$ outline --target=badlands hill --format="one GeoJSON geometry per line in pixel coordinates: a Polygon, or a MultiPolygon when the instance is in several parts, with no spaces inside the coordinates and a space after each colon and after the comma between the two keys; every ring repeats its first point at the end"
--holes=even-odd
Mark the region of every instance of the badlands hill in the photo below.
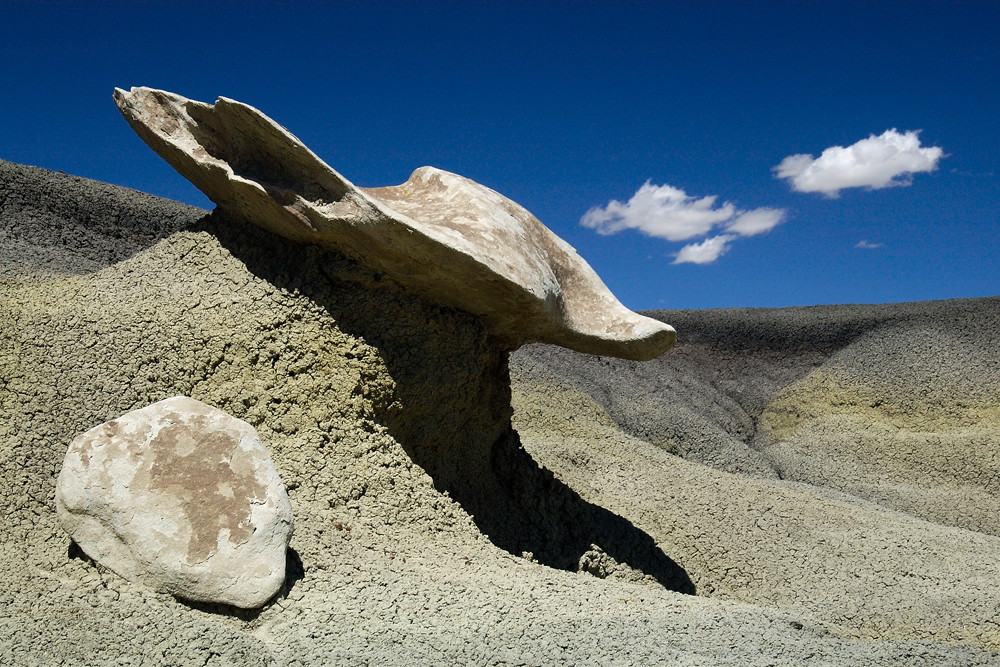
{"type": "Polygon", "coordinates": [[[238,219],[67,175],[0,161],[0,665],[182,664],[215,665],[375,664],[1000,665],[1000,299],[890,305],[647,313],[678,329],[676,349],[650,362],[623,361],[534,344],[507,355],[474,316],[430,303],[342,256],[274,236],[238,219]],[[53,494],[67,445],[78,433],[129,411],[177,394],[192,396],[253,424],[268,447],[290,496],[296,520],[283,591],[256,611],[190,603],[150,591],[98,566],[70,541],[56,521],[53,494]]]}

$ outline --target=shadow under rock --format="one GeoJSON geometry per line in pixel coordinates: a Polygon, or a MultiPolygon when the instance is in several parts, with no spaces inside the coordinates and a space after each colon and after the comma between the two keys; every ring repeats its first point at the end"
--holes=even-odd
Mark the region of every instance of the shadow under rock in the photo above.
{"type": "Polygon", "coordinates": [[[281,589],[265,603],[257,608],[245,608],[219,603],[202,602],[175,597],[178,602],[188,607],[206,613],[234,617],[246,622],[252,621],[258,618],[263,611],[272,605],[278,600],[286,597],[296,583],[304,578],[304,566],[297,552],[289,547],[286,552],[285,579],[281,589]]]}
{"type": "MultiPolygon", "coordinates": [[[[266,608],[279,599],[285,598],[296,584],[304,578],[304,566],[300,557],[294,549],[288,548],[286,552],[285,575],[284,583],[279,591],[259,608],[248,609],[220,603],[201,602],[174,596],[179,603],[202,612],[238,618],[244,621],[251,621],[256,619],[262,612],[266,608]]],[[[102,567],[97,562],[87,555],[75,541],[71,539],[67,551],[67,558],[80,560],[95,566],[102,567]]]]}
{"type": "Polygon", "coordinates": [[[297,292],[325,310],[344,333],[361,339],[376,349],[395,385],[394,400],[375,406],[374,420],[383,425],[416,464],[430,475],[436,487],[458,501],[495,545],[518,557],[529,555],[539,564],[570,571],[584,571],[603,578],[622,567],[633,570],[625,576],[634,580],[650,577],[669,590],[692,594],[696,589],[686,571],[659,548],[653,538],[620,516],[586,501],[536,462],[523,448],[511,424],[509,350],[489,336],[481,322],[473,315],[432,304],[405,292],[397,284],[334,253],[289,241],[217,212],[204,221],[206,228],[255,275],[288,292],[297,292]]]}
{"type": "Polygon", "coordinates": [[[517,432],[512,429],[495,443],[492,454],[492,471],[507,490],[506,508],[489,498],[477,497],[455,497],[473,514],[477,524],[494,544],[515,555],[530,553],[537,562],[558,569],[587,572],[600,578],[608,577],[622,566],[652,578],[666,589],[687,594],[695,594],[695,586],[685,569],[661,550],[653,538],[620,515],[586,501],[570,487],[556,478],[550,470],[540,467],[522,446],[517,432]]]}

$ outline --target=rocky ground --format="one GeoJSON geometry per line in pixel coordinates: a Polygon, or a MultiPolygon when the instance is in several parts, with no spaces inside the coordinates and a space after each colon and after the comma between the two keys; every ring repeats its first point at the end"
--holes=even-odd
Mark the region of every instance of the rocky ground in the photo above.
{"type": "Polygon", "coordinates": [[[678,329],[678,346],[659,360],[637,364],[544,346],[526,346],[508,357],[469,315],[431,305],[339,256],[286,242],[240,222],[147,195],[44,170],[0,162],[0,637],[0,665],[236,665],[357,664],[1000,665],[1000,526],[997,522],[1000,437],[1000,299],[913,304],[654,313],[678,329]],[[253,424],[266,444],[289,491],[296,522],[283,592],[258,612],[187,602],[145,590],[96,565],[71,543],[55,520],[53,489],[69,441],[96,424],[175,394],[191,395],[253,424]]]}

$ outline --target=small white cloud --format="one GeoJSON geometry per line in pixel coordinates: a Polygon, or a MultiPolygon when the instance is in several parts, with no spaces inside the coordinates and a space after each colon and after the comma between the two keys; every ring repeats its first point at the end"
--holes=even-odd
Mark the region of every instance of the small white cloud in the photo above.
{"type": "Polygon", "coordinates": [[[700,243],[694,243],[684,246],[675,256],[674,264],[688,263],[701,264],[707,264],[713,262],[728,251],[731,243],[737,236],[730,234],[722,234],[705,240],[700,243]]]}
{"type": "Polygon", "coordinates": [[[728,202],[716,207],[717,196],[698,198],[688,196],[683,190],[666,185],[656,186],[647,181],[626,204],[614,199],[603,207],[592,207],[581,219],[581,225],[594,229],[601,235],[613,234],[626,229],[637,229],[646,234],[672,241],[682,241],[706,234],[716,225],[731,219],[739,212],[728,202]]]}
{"type": "Polygon", "coordinates": [[[720,227],[725,233],[685,247],[677,254],[675,263],[691,262],[701,264],[712,262],[727,251],[732,240],[740,236],[751,236],[767,232],[786,218],[786,210],[766,207],[745,211],[728,202],[717,204],[718,196],[690,197],[684,190],[667,185],[657,186],[648,181],[625,203],[613,199],[606,206],[591,208],[580,220],[581,225],[593,229],[603,235],[615,234],[627,229],[635,229],[647,235],[675,242],[688,240],[706,235],[720,227]]]}
{"type": "Polygon", "coordinates": [[[779,209],[763,207],[739,214],[731,223],[725,226],[726,230],[742,236],[752,236],[769,231],[784,220],[787,212],[783,209],[779,209]]]}
{"type": "Polygon", "coordinates": [[[883,247],[884,244],[880,243],[876,243],[870,242],[866,240],[860,240],[855,246],[856,248],[869,249],[875,249],[883,247]]]}
{"type": "Polygon", "coordinates": [[[921,147],[917,131],[899,132],[892,128],[878,136],[872,135],[847,147],[833,146],[825,149],[817,159],[807,153],[787,156],[773,170],[776,177],[789,180],[793,190],[801,192],[819,192],[835,198],[843,188],[864,187],[872,189],[911,185],[913,173],[933,171],[944,154],[941,147],[921,147]]]}

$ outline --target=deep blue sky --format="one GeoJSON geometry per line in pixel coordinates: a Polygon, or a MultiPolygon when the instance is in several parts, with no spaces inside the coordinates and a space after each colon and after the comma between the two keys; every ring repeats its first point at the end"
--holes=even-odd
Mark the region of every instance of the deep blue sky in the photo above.
{"type": "Polygon", "coordinates": [[[1000,2],[531,3],[498,2],[400,3],[27,3],[8,0],[0,6],[0,158],[94,178],[207,207],[208,201],[137,138],[112,104],[112,88],[147,85],[211,103],[220,94],[255,106],[297,135],[330,165],[361,186],[395,185],[426,164],[468,176],[520,202],[581,252],[624,303],[635,309],[906,301],[1000,294],[997,242],[1000,218],[1000,2]],[[784,221],[766,233],[739,237],[720,227],[699,237],[674,242],[628,229],[604,236],[580,223],[589,209],[632,198],[645,182],[672,186],[694,199],[716,196],[713,211],[729,201],[737,210],[780,209],[784,221]],[[784,158],[851,144],[894,128],[901,134],[919,129],[920,148],[943,150],[932,171],[899,175],[910,186],[842,189],[836,199],[819,192],[798,192],[772,171],[784,158]],[[674,263],[683,246],[727,233],[729,251],[708,264],[674,263]]]}

